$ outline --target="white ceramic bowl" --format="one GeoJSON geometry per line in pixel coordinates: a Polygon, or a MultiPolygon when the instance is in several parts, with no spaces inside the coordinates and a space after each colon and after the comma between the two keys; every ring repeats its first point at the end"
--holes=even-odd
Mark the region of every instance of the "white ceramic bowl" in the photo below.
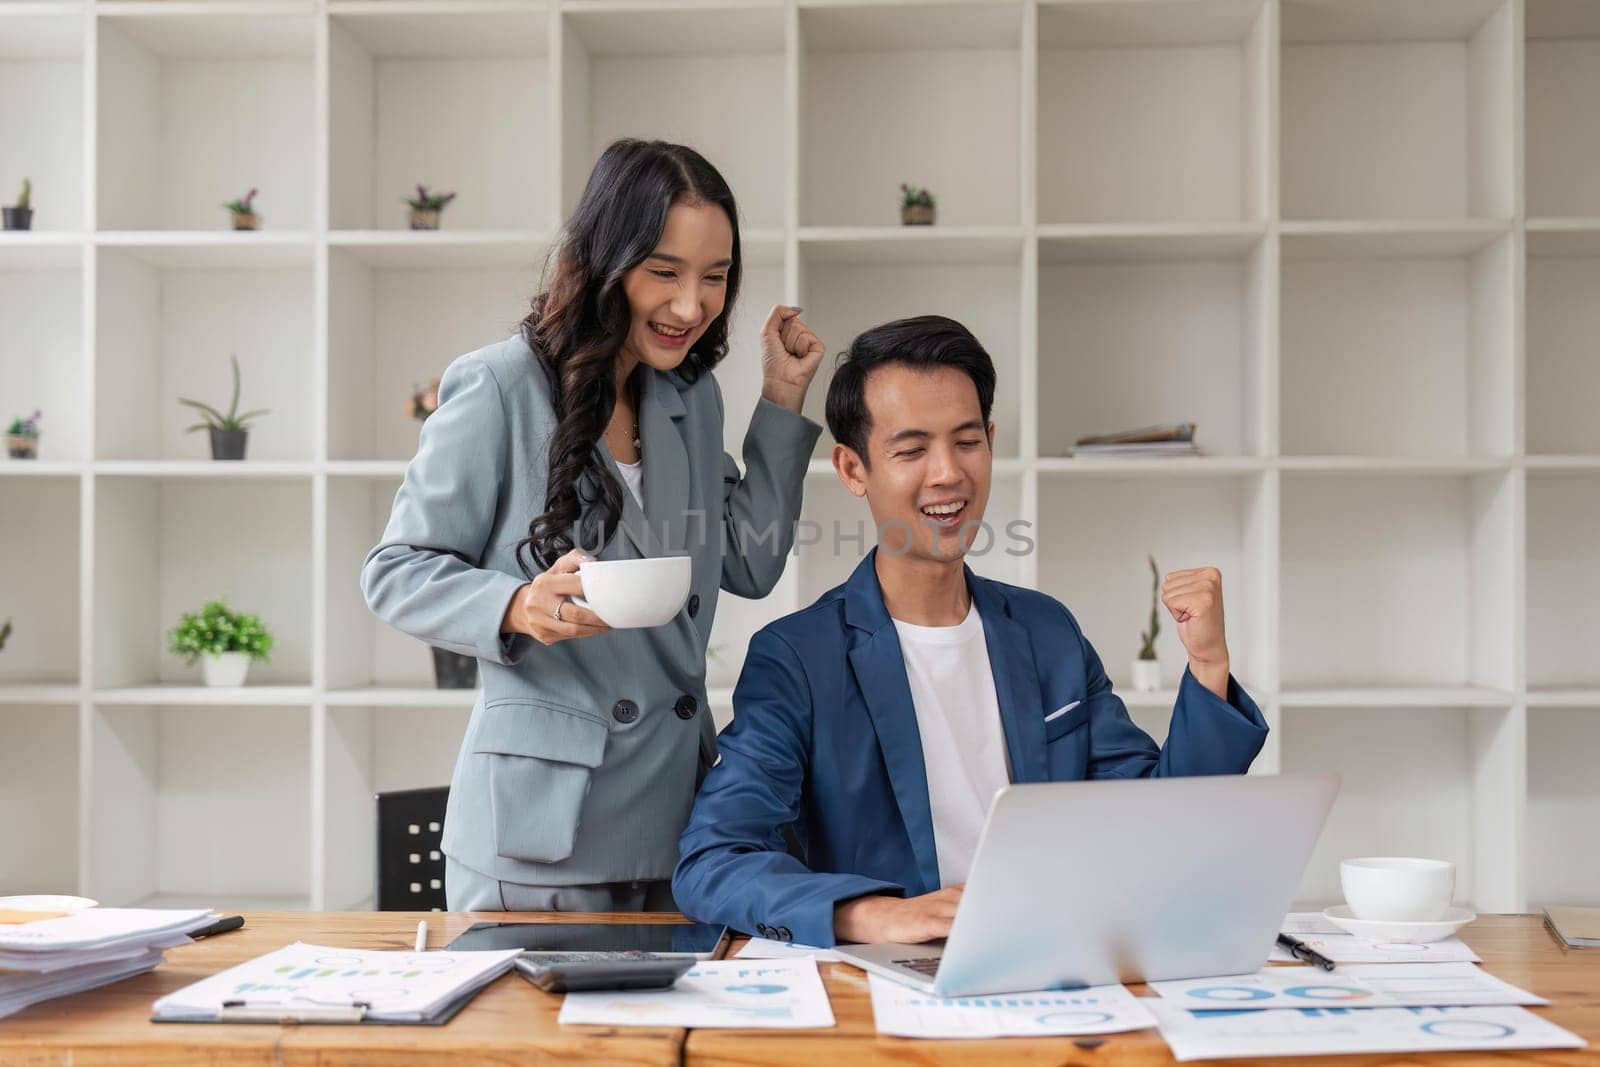
{"type": "Polygon", "coordinates": [[[1367,857],[1342,861],[1340,868],[1341,887],[1353,917],[1361,920],[1387,922],[1428,922],[1440,920],[1452,903],[1455,880],[1455,866],[1448,861],[1405,857],[1367,857]]]}
{"type": "Polygon", "coordinates": [[[574,601],[590,608],[613,629],[656,627],[671,621],[685,604],[691,586],[692,557],[685,555],[642,559],[584,562],[578,567],[584,595],[574,601]]]}

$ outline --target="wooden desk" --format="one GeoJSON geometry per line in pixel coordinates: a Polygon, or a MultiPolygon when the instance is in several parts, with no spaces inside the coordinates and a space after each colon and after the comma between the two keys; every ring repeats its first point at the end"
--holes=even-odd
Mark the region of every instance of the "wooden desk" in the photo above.
{"type": "Polygon", "coordinates": [[[496,1065],[591,1061],[643,1065],[680,1065],[686,1032],[676,1028],[563,1027],[556,1023],[561,997],[543,993],[517,975],[506,975],[485,988],[455,1019],[443,1026],[178,1024],[149,1022],[153,1001],[192,982],[295,941],[371,949],[413,949],[418,919],[428,920],[428,947],[437,950],[474,922],[522,918],[579,921],[638,921],[639,916],[537,915],[533,914],[352,912],[348,913],[246,913],[245,928],[168,951],[166,962],[153,972],[101,989],[37,1005],[0,1021],[0,1066],[15,1067],[149,1064],[164,1067],[315,1064],[355,1067],[407,1064],[496,1065]]]}
{"type": "MultiPolygon", "coordinates": [[[[693,1030],[688,1036],[686,1062],[692,1067],[739,1065],[743,1067],[832,1067],[837,1064],[1007,1064],[1094,1065],[1098,1067],[1167,1067],[1175,1062],[1156,1030],[1086,1039],[914,1040],[876,1035],[866,974],[846,964],[821,965],[838,1026],[833,1030],[785,1031],[693,1030]]],[[[1277,1062],[1335,1067],[1373,1067],[1406,1059],[1431,1064],[1454,1063],[1600,1067],[1600,950],[1565,949],[1535,916],[1485,916],[1461,932],[1482,958],[1484,967],[1502,979],[1550,999],[1551,1007],[1530,1009],[1589,1040],[1590,1048],[1579,1051],[1537,1051],[1501,1053],[1434,1053],[1409,1057],[1395,1054],[1298,1058],[1277,1062]]],[[[1272,1062],[1267,1060],[1239,1060],[1241,1067],[1272,1062]]],[[[1140,996],[1150,992],[1143,985],[1129,987],[1140,996]]]]}
{"type": "MultiPolygon", "coordinates": [[[[179,987],[297,940],[372,949],[410,949],[418,918],[429,920],[429,948],[438,949],[473,922],[483,920],[634,921],[638,917],[485,913],[249,913],[245,929],[172,950],[157,971],[96,991],[41,1004],[0,1022],[0,1066],[152,1064],[164,1066],[303,1064],[378,1067],[400,1064],[510,1064],[588,1061],[627,1064],[831,1067],[836,1063],[1091,1064],[1101,1067],[1165,1067],[1174,1061],[1155,1030],[1088,1040],[1015,1038],[979,1041],[917,1041],[876,1035],[865,973],[840,963],[821,967],[839,1025],[828,1031],[748,1031],[558,1026],[559,999],[510,974],[483,990],[453,1021],[442,1027],[156,1024],[148,1021],[153,1001],[179,987]]],[[[1600,1067],[1600,950],[1567,950],[1533,916],[1491,916],[1463,931],[1495,975],[1554,1000],[1542,1013],[1595,1045],[1581,1052],[1318,1057],[1328,1067],[1372,1067],[1401,1059],[1549,1067],[1600,1067]]]]}

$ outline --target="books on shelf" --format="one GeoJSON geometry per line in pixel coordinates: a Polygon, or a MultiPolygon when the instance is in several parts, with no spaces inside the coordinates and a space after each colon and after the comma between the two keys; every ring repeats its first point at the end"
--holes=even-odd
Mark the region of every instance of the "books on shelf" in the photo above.
{"type": "Polygon", "coordinates": [[[1075,443],[1073,455],[1134,455],[1179,456],[1200,454],[1195,438],[1196,423],[1191,422],[1170,425],[1153,426],[1107,434],[1081,437],[1075,443]]]}
{"type": "Polygon", "coordinates": [[[30,921],[16,918],[18,913],[8,913],[8,921],[0,925],[0,1019],[39,1002],[95,988],[154,969],[164,960],[164,950],[191,942],[188,933],[211,924],[217,917],[208,909],[89,908],[82,911],[30,921]]]}
{"type": "Polygon", "coordinates": [[[1600,907],[1587,907],[1550,905],[1544,908],[1545,923],[1567,947],[1600,948],[1600,907]]]}

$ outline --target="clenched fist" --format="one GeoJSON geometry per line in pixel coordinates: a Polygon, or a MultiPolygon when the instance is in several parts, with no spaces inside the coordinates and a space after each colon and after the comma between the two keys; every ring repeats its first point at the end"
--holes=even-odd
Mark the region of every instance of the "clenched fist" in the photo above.
{"type": "Polygon", "coordinates": [[[1225,633],[1221,573],[1215,566],[1170,572],[1163,581],[1162,601],[1178,625],[1179,637],[1188,654],[1190,673],[1209,690],[1226,701],[1230,665],[1225,633]]]}
{"type": "Polygon", "coordinates": [[[763,327],[761,335],[761,350],[763,370],[763,398],[798,414],[802,410],[805,394],[819,366],[825,351],[824,345],[799,317],[801,309],[784,305],[774,305],[763,327]]]}

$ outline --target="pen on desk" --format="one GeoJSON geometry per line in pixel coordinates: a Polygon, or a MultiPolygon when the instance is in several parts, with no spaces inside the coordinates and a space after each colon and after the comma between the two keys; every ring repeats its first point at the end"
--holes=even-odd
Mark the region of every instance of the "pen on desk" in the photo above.
{"type": "Polygon", "coordinates": [[[242,916],[235,915],[223,918],[207,926],[191,932],[187,935],[192,939],[196,940],[241,928],[245,924],[242,916]]]}
{"type": "Polygon", "coordinates": [[[426,950],[427,930],[427,924],[426,919],[418,922],[414,951],[418,952],[422,952],[426,950]]]}
{"type": "Polygon", "coordinates": [[[1334,961],[1318,952],[1303,942],[1287,934],[1279,933],[1277,937],[1277,943],[1289,951],[1294,957],[1315,965],[1327,971],[1332,971],[1335,967],[1334,961]]]}

